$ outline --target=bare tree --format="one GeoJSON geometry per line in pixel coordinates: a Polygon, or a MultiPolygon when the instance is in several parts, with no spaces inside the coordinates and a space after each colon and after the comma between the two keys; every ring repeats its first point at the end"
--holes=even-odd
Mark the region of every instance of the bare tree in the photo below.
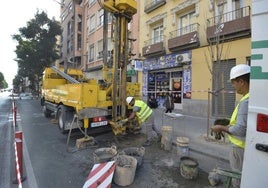
{"type": "MultiPolygon", "coordinates": [[[[224,76],[224,71],[219,69],[221,68],[220,64],[224,61],[221,60],[226,59],[227,61],[230,50],[230,44],[229,46],[228,44],[226,48],[224,48],[225,43],[224,42],[224,37],[221,32],[222,32],[223,26],[224,26],[223,9],[219,9],[218,11],[219,15],[209,19],[207,19],[207,23],[205,26],[205,32],[207,28],[213,26],[213,33],[210,33],[210,37],[207,36],[208,47],[207,48],[208,53],[204,53],[207,66],[210,73],[213,87],[213,89],[208,91],[208,102],[207,133],[207,137],[209,136],[210,124],[209,120],[210,118],[210,112],[211,108],[210,97],[211,93],[216,99],[219,95],[219,93],[223,91],[225,87],[224,76]],[[225,53],[225,57],[223,57],[223,50],[226,49],[225,53]]],[[[218,100],[214,100],[214,115],[217,119],[219,115],[218,110],[218,100]]],[[[220,115],[225,116],[226,116],[225,108],[225,104],[224,102],[225,100],[224,95],[221,95],[221,101],[222,106],[221,106],[223,114],[220,115]]],[[[207,33],[208,36],[208,31],[207,33]]]]}

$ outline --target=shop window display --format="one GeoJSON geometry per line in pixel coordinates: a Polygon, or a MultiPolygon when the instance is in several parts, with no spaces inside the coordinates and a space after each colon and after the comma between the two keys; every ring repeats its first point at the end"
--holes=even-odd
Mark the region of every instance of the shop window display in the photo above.
{"type": "Polygon", "coordinates": [[[174,103],[181,103],[181,97],[182,99],[181,94],[181,79],[173,79],[172,90],[173,91],[174,103]]]}

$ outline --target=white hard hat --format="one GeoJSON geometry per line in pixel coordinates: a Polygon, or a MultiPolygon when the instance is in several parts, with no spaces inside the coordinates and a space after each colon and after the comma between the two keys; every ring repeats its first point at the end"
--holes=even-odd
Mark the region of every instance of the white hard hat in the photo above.
{"type": "Polygon", "coordinates": [[[230,74],[230,80],[234,79],[240,76],[250,73],[250,66],[244,64],[240,64],[235,66],[231,69],[230,74]]]}
{"type": "Polygon", "coordinates": [[[127,104],[130,104],[131,100],[132,102],[133,97],[127,97],[126,100],[127,104]]]}

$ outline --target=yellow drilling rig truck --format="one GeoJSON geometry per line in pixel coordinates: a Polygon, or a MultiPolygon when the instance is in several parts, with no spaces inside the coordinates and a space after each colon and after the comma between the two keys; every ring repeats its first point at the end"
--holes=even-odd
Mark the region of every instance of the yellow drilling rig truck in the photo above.
{"type": "Polygon", "coordinates": [[[102,3],[104,9],[109,12],[113,13],[114,17],[114,24],[113,41],[114,39],[113,58],[112,65],[107,66],[107,63],[104,62],[103,71],[103,80],[95,80],[91,79],[87,80],[85,76],[81,70],[58,68],[54,66],[45,69],[43,74],[42,83],[42,91],[41,104],[43,108],[44,115],[47,117],[54,113],[57,120],[59,128],[62,133],[66,132],[72,128],[76,128],[79,127],[84,128],[85,136],[93,129],[100,127],[106,127],[111,126],[115,135],[123,133],[126,131],[126,127],[120,123],[120,120],[127,115],[128,108],[125,100],[127,96],[133,96],[138,98],[140,95],[140,87],[138,83],[127,83],[126,78],[126,68],[129,61],[129,50],[128,23],[137,11],[137,5],[135,0],[104,0],[102,3]],[[75,117],[78,121],[74,121],[75,117]]]}

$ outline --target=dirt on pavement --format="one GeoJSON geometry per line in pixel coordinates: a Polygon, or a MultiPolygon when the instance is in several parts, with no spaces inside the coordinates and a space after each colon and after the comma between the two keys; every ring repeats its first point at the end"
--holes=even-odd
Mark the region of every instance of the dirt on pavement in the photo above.
{"type": "MultiPolygon", "coordinates": [[[[172,188],[198,188],[209,187],[208,174],[200,169],[198,169],[198,174],[197,178],[192,180],[186,179],[181,176],[179,167],[180,163],[180,157],[177,152],[177,147],[173,145],[171,151],[166,151],[161,148],[161,142],[154,142],[151,146],[145,147],[145,152],[142,161],[141,165],[137,167],[133,183],[124,187],[135,188],[139,187],[144,188],[167,188],[165,187],[172,188]]],[[[139,134],[129,134],[122,136],[115,136],[111,132],[103,134],[94,137],[98,145],[82,150],[72,153],[80,159],[80,167],[83,172],[83,176],[86,178],[91,170],[94,164],[93,153],[96,149],[101,148],[105,148],[109,147],[116,146],[118,153],[127,148],[134,147],[142,147],[142,144],[145,140],[145,135],[141,133],[139,134]]],[[[112,188],[117,188],[122,186],[116,185],[113,181],[112,188]]]]}

